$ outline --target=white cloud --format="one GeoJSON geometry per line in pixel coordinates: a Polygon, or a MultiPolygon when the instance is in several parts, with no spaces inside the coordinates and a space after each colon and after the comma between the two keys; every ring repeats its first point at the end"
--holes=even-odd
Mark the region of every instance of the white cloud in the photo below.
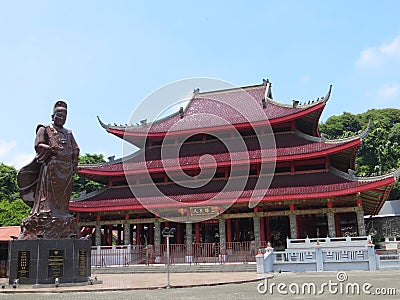
{"type": "Polygon", "coordinates": [[[17,144],[16,141],[10,141],[0,140],[0,163],[3,163],[7,165],[13,166],[17,169],[19,169],[31,162],[34,157],[34,154],[30,153],[21,153],[15,152],[14,148],[15,148],[17,144]]]}
{"type": "Polygon", "coordinates": [[[0,139],[0,162],[4,156],[10,152],[16,146],[16,142],[14,141],[10,141],[12,142],[5,141],[0,139]]]}
{"type": "Polygon", "coordinates": [[[34,154],[30,153],[29,154],[23,153],[18,153],[12,158],[9,164],[14,166],[18,170],[32,161],[34,157],[34,154]]]}
{"type": "Polygon", "coordinates": [[[394,60],[400,60],[400,35],[396,37],[390,42],[382,44],[378,46],[371,47],[363,50],[360,55],[355,64],[360,67],[373,67],[380,66],[385,63],[389,63],[394,60]]]}
{"type": "Polygon", "coordinates": [[[312,78],[308,75],[302,75],[299,79],[299,83],[305,85],[310,83],[311,79],[312,78]]]}
{"type": "Polygon", "coordinates": [[[386,98],[384,99],[392,98],[400,96],[400,84],[393,84],[385,83],[383,87],[381,87],[378,91],[378,96],[381,98],[386,98]]]}

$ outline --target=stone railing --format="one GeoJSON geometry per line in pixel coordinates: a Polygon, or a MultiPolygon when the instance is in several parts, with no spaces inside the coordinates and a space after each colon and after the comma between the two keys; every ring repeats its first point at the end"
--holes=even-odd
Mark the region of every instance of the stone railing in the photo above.
{"type": "Polygon", "coordinates": [[[302,249],[287,249],[283,251],[274,252],[273,248],[267,248],[256,256],[257,268],[257,273],[265,273],[281,271],[294,272],[317,271],[330,271],[353,270],[377,270],[377,256],[375,252],[373,244],[367,244],[362,247],[356,247],[344,249],[324,249],[319,244],[306,250],[302,249]]]}
{"type": "Polygon", "coordinates": [[[359,236],[355,237],[334,237],[316,238],[294,239],[287,239],[287,250],[298,249],[309,249],[314,247],[319,244],[320,248],[334,248],[341,249],[351,247],[363,247],[367,244],[372,242],[371,236],[359,236]]]}

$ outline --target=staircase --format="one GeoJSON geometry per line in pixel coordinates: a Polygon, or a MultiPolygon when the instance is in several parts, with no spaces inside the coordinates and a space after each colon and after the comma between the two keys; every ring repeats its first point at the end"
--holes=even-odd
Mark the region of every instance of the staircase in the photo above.
{"type": "MultiPolygon", "coordinates": [[[[188,273],[211,272],[254,272],[255,274],[257,268],[255,263],[249,263],[245,264],[241,263],[235,264],[234,262],[229,264],[195,264],[191,265],[185,264],[178,264],[170,265],[170,273],[188,273]]],[[[166,273],[167,269],[166,265],[160,264],[154,264],[152,265],[132,265],[124,267],[112,267],[114,266],[100,268],[96,267],[92,267],[92,274],[96,274],[131,273],[166,273]]]]}

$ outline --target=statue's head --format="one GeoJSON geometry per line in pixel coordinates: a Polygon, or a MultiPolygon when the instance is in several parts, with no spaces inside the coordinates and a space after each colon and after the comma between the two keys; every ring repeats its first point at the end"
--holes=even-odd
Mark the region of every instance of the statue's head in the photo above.
{"type": "Polygon", "coordinates": [[[59,100],[61,101],[57,101],[54,106],[52,118],[54,125],[61,128],[65,124],[67,115],[67,104],[63,101],[59,100]]]}

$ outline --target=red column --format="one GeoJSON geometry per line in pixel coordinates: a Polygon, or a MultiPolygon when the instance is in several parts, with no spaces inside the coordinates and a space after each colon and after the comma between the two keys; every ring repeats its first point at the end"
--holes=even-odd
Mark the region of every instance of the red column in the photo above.
{"type": "Polygon", "coordinates": [[[335,225],[336,235],[337,237],[341,237],[342,235],[341,231],[340,216],[338,213],[335,213],[334,217],[335,219],[335,225]]]}
{"type": "Polygon", "coordinates": [[[183,239],[183,228],[182,223],[176,223],[176,230],[177,234],[176,243],[179,244],[184,244],[183,239]]]}
{"type": "Polygon", "coordinates": [[[236,242],[240,242],[240,234],[239,219],[235,219],[235,240],[236,242]]]}
{"type": "Polygon", "coordinates": [[[200,223],[195,223],[195,233],[196,243],[200,243],[200,223]]]}
{"type": "Polygon", "coordinates": [[[108,228],[108,245],[111,246],[112,246],[112,230],[113,226],[111,225],[109,225],[108,228]]]}
{"type": "Polygon", "coordinates": [[[153,245],[154,245],[154,225],[155,224],[152,223],[148,224],[149,228],[148,226],[149,230],[149,243],[153,245]]]}
{"type": "Polygon", "coordinates": [[[266,234],[266,240],[267,242],[271,242],[271,237],[270,222],[270,217],[268,216],[265,217],[266,234]]]}
{"type": "Polygon", "coordinates": [[[140,238],[141,224],[136,224],[136,244],[139,245],[140,245],[140,238]]]}

